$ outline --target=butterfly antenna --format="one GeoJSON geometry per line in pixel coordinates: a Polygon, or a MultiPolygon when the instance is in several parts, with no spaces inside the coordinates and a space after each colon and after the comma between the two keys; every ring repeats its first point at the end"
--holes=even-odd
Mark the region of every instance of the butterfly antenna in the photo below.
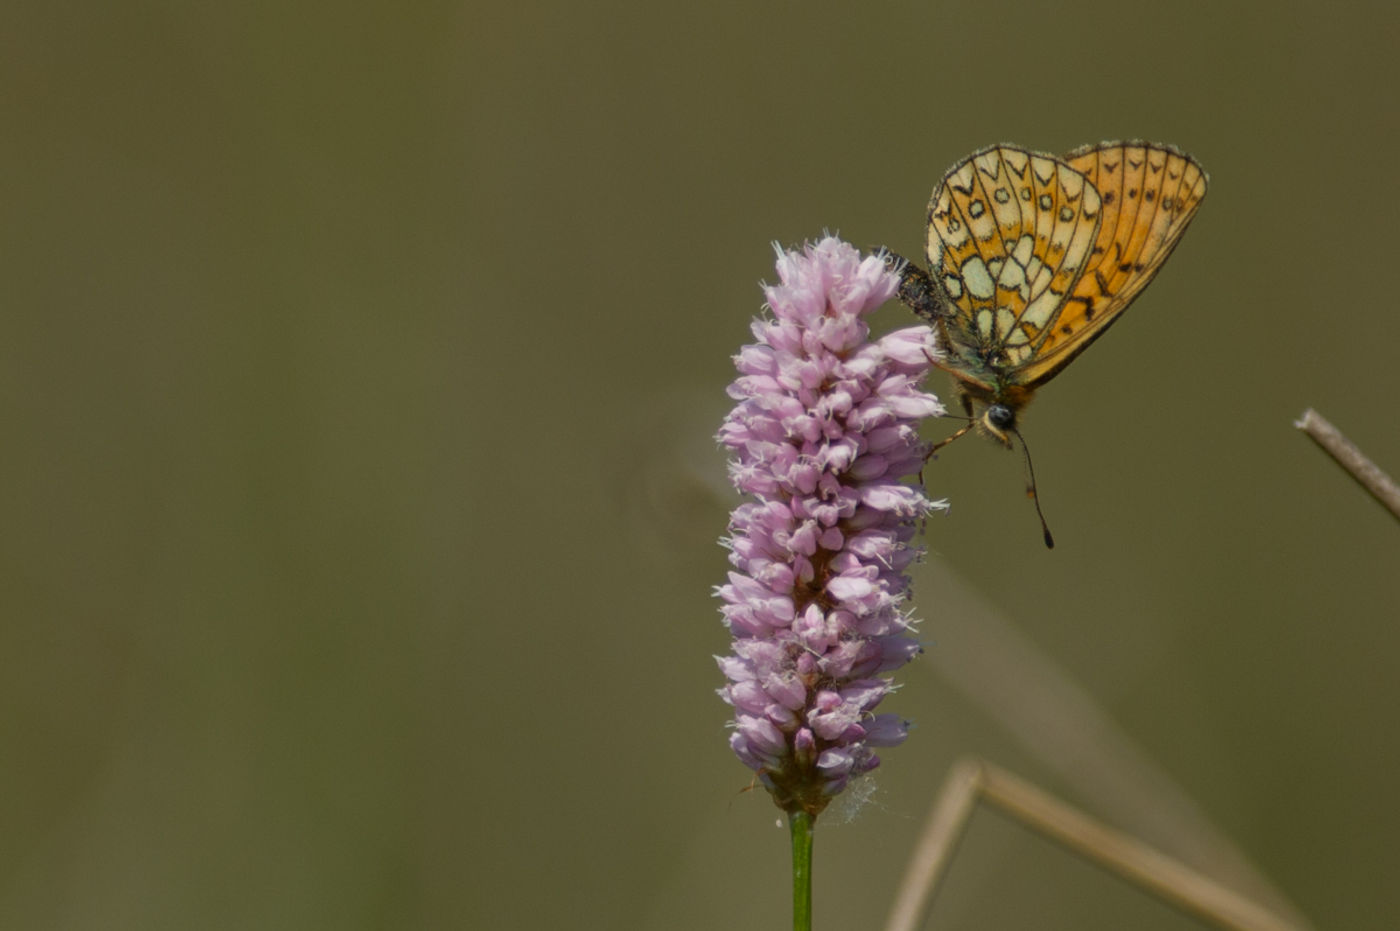
{"type": "Polygon", "coordinates": [[[1024,439],[1018,431],[1013,428],[1008,431],[1019,440],[1023,450],[1028,476],[1028,485],[1027,492],[1034,504],[1037,515],[1042,525],[1044,542],[1048,549],[1054,549],[1054,540],[1043,513],[1038,496],[1032,461],[1029,449],[1024,439]]]}

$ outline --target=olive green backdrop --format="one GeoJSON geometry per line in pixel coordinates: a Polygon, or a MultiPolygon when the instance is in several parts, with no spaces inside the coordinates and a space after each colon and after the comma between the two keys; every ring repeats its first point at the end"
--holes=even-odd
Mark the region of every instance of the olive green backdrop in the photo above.
{"type": "MultiPolygon", "coordinates": [[[[888,754],[864,810],[818,828],[818,926],[876,928],[938,784],[957,755],[979,751],[1107,818],[1097,794],[1063,775],[939,669],[977,669],[953,633],[987,609],[1011,623],[1078,684],[1320,928],[1385,927],[1400,909],[1399,527],[1290,426],[1306,405],[1318,407],[1391,471],[1400,472],[1397,412],[1400,16],[1389,3],[1010,2],[890,4],[12,4],[0,20],[0,927],[82,929],[782,928],[787,922],[786,834],[727,749],[714,655],[726,646],[711,590],[727,568],[717,541],[734,500],[715,441],[735,352],[773,274],[770,241],[795,244],[825,231],[917,255],[928,192],[953,161],[996,140],[1057,152],[1110,137],[1172,141],[1211,172],[1211,193],[1177,252],[1123,321],[1038,398],[1024,420],[1057,550],[1042,548],[1017,457],[975,438],[950,447],[925,475],[953,511],[930,521],[916,599],[929,649],[886,706],[917,721],[911,740],[888,754]]],[[[939,927],[1196,927],[993,815],[979,815],[935,918],[939,927]]],[[[980,682],[1014,700],[1015,675],[980,682]]],[[[878,328],[910,322],[891,305],[878,328]]]]}

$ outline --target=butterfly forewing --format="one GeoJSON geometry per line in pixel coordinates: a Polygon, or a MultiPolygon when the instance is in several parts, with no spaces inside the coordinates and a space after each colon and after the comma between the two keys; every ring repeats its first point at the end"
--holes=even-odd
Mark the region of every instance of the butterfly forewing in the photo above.
{"type": "Polygon", "coordinates": [[[1087,266],[1054,322],[1034,348],[1033,356],[1017,375],[1021,384],[1043,384],[1100,335],[1152,279],[1192,219],[1206,192],[1206,177],[1197,162],[1170,147],[1143,143],[1107,143],[1074,151],[1063,160],[1084,177],[1102,196],[1102,220],[1087,266]]]}
{"type": "Polygon", "coordinates": [[[1051,327],[1090,257],[1098,229],[1101,205],[1099,193],[1083,174],[1062,161],[1009,146],[994,146],[974,154],[949,172],[929,203],[928,256],[931,269],[953,304],[940,322],[954,355],[948,363],[963,380],[986,387],[1002,373],[1034,360],[1039,342],[1051,327]]]}

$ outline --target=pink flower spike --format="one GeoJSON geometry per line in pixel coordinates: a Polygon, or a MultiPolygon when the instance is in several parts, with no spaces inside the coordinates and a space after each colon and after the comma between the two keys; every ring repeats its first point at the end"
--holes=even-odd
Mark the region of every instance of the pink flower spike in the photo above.
{"type": "Polygon", "coordinates": [[[724,603],[721,612],[733,639],[730,656],[716,657],[727,683],[719,693],[735,710],[731,747],[785,811],[816,815],[851,781],[880,765],[874,749],[904,741],[908,726],[899,716],[873,712],[894,686],[883,675],[905,664],[919,652],[905,604],[911,583],[903,571],[921,552],[910,545],[918,524],[937,504],[909,481],[923,465],[927,449],[918,438],[919,421],[944,413],[940,402],[920,388],[938,354],[933,332],[925,326],[908,327],[871,341],[866,317],[898,291],[899,279],[878,256],[863,257],[850,245],[831,236],[800,251],[778,251],[778,283],[764,288],[772,318],[753,322],[755,340],[734,356],[738,376],[727,391],[737,404],[719,431],[718,441],[730,451],[729,475],[737,490],[753,498],[734,509],[725,540],[734,570],[716,592],[724,603]]]}

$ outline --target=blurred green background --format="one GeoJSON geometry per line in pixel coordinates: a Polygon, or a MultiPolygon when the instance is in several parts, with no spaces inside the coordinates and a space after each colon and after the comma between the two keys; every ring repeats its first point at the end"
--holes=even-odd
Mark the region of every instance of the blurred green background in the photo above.
{"type": "MultiPolygon", "coordinates": [[[[990,648],[963,649],[983,611],[1017,627],[1320,928],[1389,927],[1400,908],[1400,720],[1400,529],[1290,425],[1314,405],[1392,472],[1399,472],[1400,302],[1387,277],[1399,251],[1400,15],[1391,4],[1065,2],[1061,3],[473,4],[14,3],[0,15],[0,431],[0,927],[86,929],[782,928],[788,921],[787,836],[728,748],[713,656],[727,643],[710,591],[728,568],[717,541],[734,500],[715,441],[735,352],[773,274],[770,241],[795,244],[830,230],[917,256],[928,193],[950,164],[990,141],[1061,152],[1100,139],[1142,137],[1181,145],[1211,172],[1210,197],[1164,271],[1119,325],[1038,398],[1023,420],[1058,549],[1043,549],[1017,457],[971,438],[948,449],[925,476],[953,510],[929,522],[916,599],[929,649],[886,706],[917,721],[911,740],[889,753],[859,817],[821,823],[816,865],[818,927],[876,928],[944,772],[957,755],[977,751],[1152,842],[1152,807],[1119,811],[1011,725],[1058,739],[995,700],[1026,698],[990,648]]],[[[936,928],[1197,927],[993,815],[978,816],[935,914],[936,928]]],[[[876,316],[881,330],[911,322],[893,305],[876,316]]]]}

